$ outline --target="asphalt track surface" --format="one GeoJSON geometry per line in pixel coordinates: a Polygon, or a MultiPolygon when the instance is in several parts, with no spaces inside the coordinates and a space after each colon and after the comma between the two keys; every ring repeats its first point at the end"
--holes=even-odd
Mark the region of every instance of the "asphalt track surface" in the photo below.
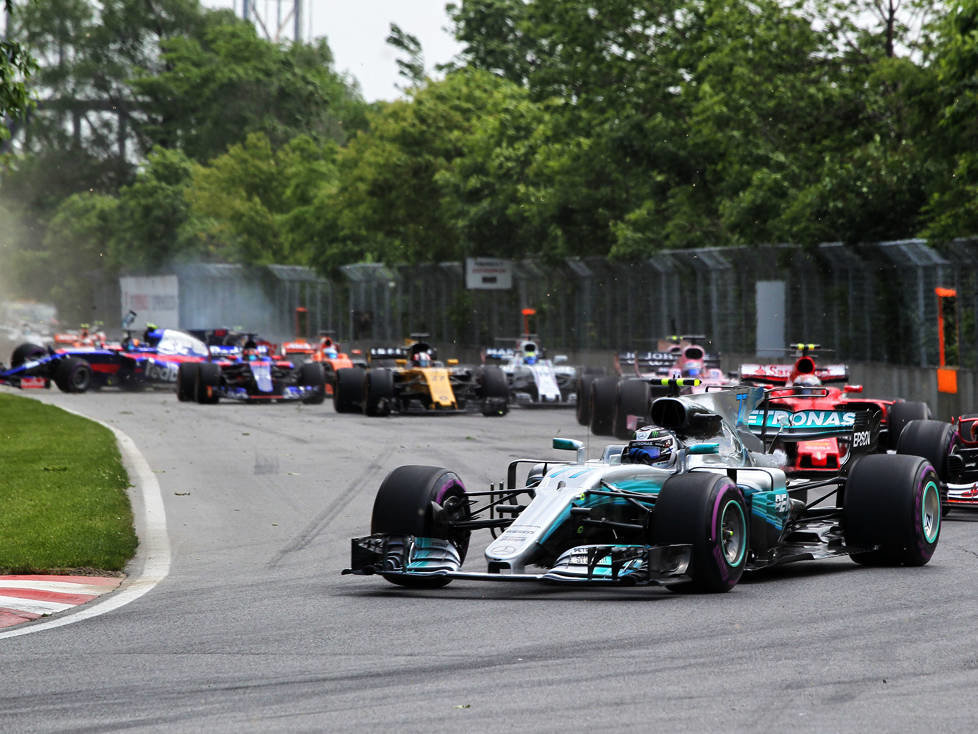
{"type": "MultiPolygon", "coordinates": [[[[915,569],[866,569],[844,559],[797,564],[748,577],[728,595],[689,595],[651,587],[624,590],[559,588],[524,584],[458,582],[437,591],[404,591],[375,578],[340,576],[349,559],[349,537],[367,533],[375,489],[389,470],[402,463],[438,464],[458,471],[471,489],[503,479],[506,463],[515,456],[559,457],[549,446],[554,435],[585,439],[570,410],[515,410],[507,417],[453,416],[372,418],[334,414],[331,406],[180,404],[168,393],[66,395],[50,390],[40,398],[103,421],[133,439],[160,485],[171,552],[168,571],[156,585],[104,613],[1,641],[0,730],[14,732],[104,732],[435,731],[649,731],[972,732],[978,717],[978,632],[978,516],[954,513],[943,525],[939,547],[930,565],[915,569]]],[[[478,569],[485,542],[475,537],[466,567],[478,569]]]]}

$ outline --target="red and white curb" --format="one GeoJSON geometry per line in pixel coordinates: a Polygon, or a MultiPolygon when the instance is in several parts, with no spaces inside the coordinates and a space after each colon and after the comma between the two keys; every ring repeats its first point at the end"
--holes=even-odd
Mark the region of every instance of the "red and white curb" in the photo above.
{"type": "Polygon", "coordinates": [[[101,595],[115,590],[123,580],[121,577],[36,575],[0,576],[0,628],[16,625],[67,610],[95,599],[101,595]]]}

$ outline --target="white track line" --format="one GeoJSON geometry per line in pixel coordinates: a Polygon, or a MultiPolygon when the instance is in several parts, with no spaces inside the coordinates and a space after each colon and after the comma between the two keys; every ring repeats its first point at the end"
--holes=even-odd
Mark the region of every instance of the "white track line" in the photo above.
{"type": "MultiPolygon", "coordinates": [[[[133,515],[140,544],[135,561],[142,561],[142,567],[138,575],[127,578],[115,592],[107,594],[105,600],[95,600],[79,606],[77,612],[43,622],[18,626],[6,632],[0,632],[0,639],[28,634],[85,620],[119,608],[137,599],[152,589],[169,574],[171,553],[166,526],[165,510],[158,481],[145,459],[129,436],[119,430],[100,421],[95,421],[112,431],[117,440],[122,457],[135,491],[139,493],[143,510],[142,515],[133,515]]],[[[69,412],[88,418],[77,412],[65,409],[69,412]]]]}

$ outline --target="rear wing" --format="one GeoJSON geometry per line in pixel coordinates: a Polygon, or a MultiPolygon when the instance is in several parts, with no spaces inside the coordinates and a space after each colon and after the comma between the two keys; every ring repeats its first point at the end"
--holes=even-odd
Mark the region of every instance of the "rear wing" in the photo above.
{"type": "MultiPolygon", "coordinates": [[[[754,384],[785,384],[790,379],[794,369],[794,364],[742,364],[740,368],[740,377],[741,381],[754,384]]],[[[847,364],[834,364],[814,368],[814,374],[823,384],[830,383],[844,383],[849,381],[849,374],[847,364]]]]}
{"type": "Polygon", "coordinates": [[[368,361],[379,363],[394,363],[398,360],[404,360],[408,358],[408,350],[402,347],[373,347],[368,350],[368,361]]]}
{"type": "Polygon", "coordinates": [[[623,374],[634,373],[639,374],[659,374],[666,376],[679,357],[679,353],[659,352],[647,352],[621,351],[616,354],[616,361],[619,371],[623,374]]]}
{"type": "Polygon", "coordinates": [[[517,356],[517,351],[511,348],[495,347],[490,347],[483,350],[483,362],[490,364],[501,364],[509,362],[517,356]]]}

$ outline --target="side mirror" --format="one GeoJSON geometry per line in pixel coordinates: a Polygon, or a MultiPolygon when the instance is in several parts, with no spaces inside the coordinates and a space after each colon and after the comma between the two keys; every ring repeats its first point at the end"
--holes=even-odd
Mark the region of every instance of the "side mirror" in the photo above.
{"type": "Polygon", "coordinates": [[[446,360],[446,364],[449,366],[456,366],[459,364],[459,360],[456,358],[450,358],[446,360]]]}
{"type": "Polygon", "coordinates": [[[556,355],[553,360],[554,364],[563,364],[568,362],[569,360],[567,355],[556,355]]]}
{"type": "Polygon", "coordinates": [[[583,442],[577,440],[566,438],[554,437],[552,444],[552,448],[560,450],[577,450],[583,447],[583,442]]]}
{"type": "Polygon", "coordinates": [[[859,393],[863,392],[863,385],[850,385],[848,384],[843,386],[843,391],[847,393],[859,393]]]}
{"type": "Polygon", "coordinates": [[[577,459],[578,463],[584,463],[585,459],[584,453],[585,453],[584,443],[582,441],[566,438],[554,437],[552,444],[552,448],[559,450],[575,450],[577,453],[577,459]]]}
{"type": "Polygon", "coordinates": [[[702,444],[695,444],[688,447],[688,453],[691,455],[700,455],[715,454],[719,453],[719,443],[704,443],[702,444]]]}

